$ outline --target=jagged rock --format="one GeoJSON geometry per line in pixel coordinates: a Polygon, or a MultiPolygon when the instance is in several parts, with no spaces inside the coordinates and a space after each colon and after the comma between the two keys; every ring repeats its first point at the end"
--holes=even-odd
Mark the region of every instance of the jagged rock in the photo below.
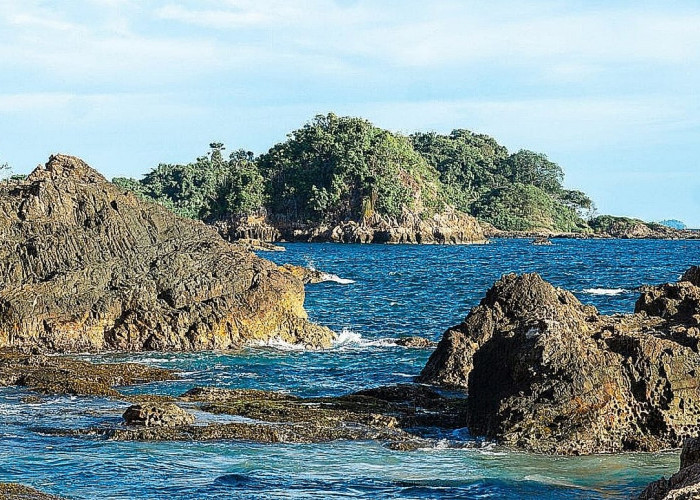
{"type": "Polygon", "coordinates": [[[552,245],[552,243],[550,239],[546,238],[535,238],[532,243],[533,245],[542,246],[547,246],[552,245]]]}
{"type": "Polygon", "coordinates": [[[127,425],[141,425],[146,427],[163,426],[170,427],[188,425],[192,424],[195,420],[194,416],[173,403],[148,403],[132,405],[124,412],[123,417],[127,425]]]}
{"type": "Polygon", "coordinates": [[[419,214],[404,210],[401,216],[397,218],[382,217],[376,214],[364,221],[337,221],[329,223],[305,224],[289,220],[282,217],[260,217],[239,219],[216,223],[216,227],[225,238],[231,239],[254,237],[266,241],[294,241],[360,243],[405,243],[450,244],[486,243],[487,239],[476,219],[453,209],[448,209],[444,212],[427,218],[419,214]]]}
{"type": "Polygon", "coordinates": [[[437,343],[428,339],[422,337],[412,336],[407,337],[400,337],[395,340],[396,345],[409,348],[430,348],[435,347],[437,343]]]}
{"type": "Polygon", "coordinates": [[[687,324],[693,326],[700,326],[700,288],[689,281],[684,280],[677,283],[669,283],[654,287],[645,287],[635,305],[635,312],[645,312],[652,316],[658,316],[673,321],[687,324]]]}
{"type": "Polygon", "coordinates": [[[302,283],[273,264],[224,241],[213,229],[200,222],[181,219],[156,204],[147,203],[107,182],[102,176],[79,159],[58,154],[20,183],[0,187],[0,345],[56,352],[119,350],[191,350],[236,348],[249,341],[266,340],[275,337],[291,343],[301,343],[318,347],[329,345],[334,335],[330,330],[310,323],[303,308],[304,294],[302,283]]]}
{"type": "Polygon", "coordinates": [[[696,286],[700,286],[700,266],[691,266],[681,277],[680,281],[687,281],[691,283],[696,286]]]}
{"type": "Polygon", "coordinates": [[[16,483],[0,483],[0,497],[6,500],[61,500],[61,498],[56,496],[44,493],[31,487],[16,483]]]}
{"type": "Polygon", "coordinates": [[[262,241],[258,239],[246,239],[244,238],[231,241],[235,244],[242,247],[248,251],[286,251],[285,247],[272,244],[268,242],[262,241]]]}
{"type": "Polygon", "coordinates": [[[328,281],[328,273],[305,267],[288,264],[284,264],[280,269],[291,274],[301,280],[305,284],[314,284],[328,281]]]}
{"type": "Polygon", "coordinates": [[[20,385],[43,394],[62,395],[79,395],[120,396],[114,387],[133,384],[177,379],[176,374],[170,370],[132,363],[119,363],[97,364],[61,357],[23,354],[14,352],[0,352],[0,386],[20,385]]]}
{"type": "Polygon", "coordinates": [[[447,331],[420,376],[419,381],[467,389],[467,423],[472,434],[486,436],[509,446],[545,453],[574,454],[636,450],[650,451],[680,446],[684,438],[700,432],[700,363],[697,328],[648,314],[602,316],[593,307],[583,305],[569,292],[555,288],[535,274],[507,275],[501,278],[461,324],[447,331]]]}
{"type": "Polygon", "coordinates": [[[648,485],[646,489],[636,498],[639,500],[690,500],[700,498],[700,439],[690,438],[685,441],[681,452],[679,472],[675,474],[668,479],[663,478],[648,485]]]}

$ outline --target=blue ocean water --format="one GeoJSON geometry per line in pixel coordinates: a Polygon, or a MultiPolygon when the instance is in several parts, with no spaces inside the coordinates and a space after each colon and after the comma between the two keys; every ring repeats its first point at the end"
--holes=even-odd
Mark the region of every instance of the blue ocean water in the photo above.
{"type": "MultiPolygon", "coordinates": [[[[49,397],[36,404],[18,404],[28,392],[14,387],[0,390],[0,481],[17,481],[71,498],[365,498],[628,498],[651,480],[678,470],[677,452],[580,457],[551,457],[510,451],[491,445],[460,449],[440,445],[415,452],[392,451],[376,443],[347,442],[313,445],[265,445],[243,442],[119,443],[89,437],[75,438],[49,436],[30,430],[37,427],[85,427],[118,421],[127,404],[103,399],[49,397]]],[[[195,384],[280,390],[304,396],[335,395],[378,385],[406,382],[419,372],[431,352],[394,346],[392,339],[412,334],[438,340],[446,328],[459,322],[501,274],[512,272],[538,272],[553,284],[566,288],[604,313],[632,312],[639,285],[675,281],[688,266],[700,262],[700,241],[555,240],[552,246],[532,246],[528,240],[495,240],[492,244],[480,246],[373,246],[322,244],[288,244],[286,252],[261,254],[271,260],[317,267],[353,283],[329,282],[308,286],[306,306],[312,319],[341,333],[339,344],[326,351],[300,351],[283,345],[254,347],[231,353],[153,353],[83,356],[94,361],[136,361],[181,370],[183,380],[124,389],[133,392],[180,394],[195,384]]]]}

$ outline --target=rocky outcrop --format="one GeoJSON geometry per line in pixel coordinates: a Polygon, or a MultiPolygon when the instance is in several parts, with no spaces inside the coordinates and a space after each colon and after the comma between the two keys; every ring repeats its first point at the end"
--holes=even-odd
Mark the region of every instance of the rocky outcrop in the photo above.
{"type": "Polygon", "coordinates": [[[0,387],[13,386],[22,386],[42,394],[61,395],[100,396],[121,396],[114,387],[119,386],[158,381],[173,380],[178,378],[173,371],[134,363],[93,364],[89,362],[61,357],[38,355],[31,355],[14,352],[0,352],[0,387]]]}
{"type": "Polygon", "coordinates": [[[650,484],[637,498],[637,500],[691,500],[700,498],[700,439],[691,438],[685,441],[680,458],[680,467],[679,472],[675,474],[668,479],[663,478],[650,484]]]}
{"type": "Polygon", "coordinates": [[[245,238],[233,240],[232,242],[248,251],[286,251],[285,247],[272,244],[268,242],[257,239],[246,239],[245,238]]]}
{"type": "Polygon", "coordinates": [[[289,264],[285,264],[279,268],[285,272],[287,272],[299,279],[305,284],[315,284],[328,281],[330,275],[327,273],[306,267],[289,264]]]}
{"type": "Polygon", "coordinates": [[[98,427],[79,429],[34,428],[45,434],[79,436],[101,436],[118,441],[246,440],[264,443],[314,443],[341,440],[371,440],[383,442],[394,449],[409,450],[434,444],[430,438],[422,437],[421,429],[430,428],[425,434],[434,435],[434,428],[454,428],[460,426],[464,418],[465,399],[461,398],[447,398],[428,387],[410,384],[404,384],[370,389],[338,397],[302,398],[283,393],[248,389],[227,389],[215,387],[195,387],[175,400],[180,404],[197,407],[200,411],[218,415],[215,422],[195,422],[195,417],[178,406],[172,401],[159,400],[160,396],[140,396],[152,401],[132,406],[124,413],[124,419],[128,426],[114,426],[107,422],[98,427]],[[231,421],[227,422],[226,416],[231,416],[231,421]]]}
{"type": "Polygon", "coordinates": [[[170,427],[189,425],[195,423],[195,417],[175,404],[167,402],[159,403],[137,404],[129,407],[123,414],[123,418],[127,425],[135,425],[149,427],[155,427],[159,426],[170,427]]]}
{"type": "Polygon", "coordinates": [[[395,340],[396,345],[409,348],[417,348],[422,349],[433,348],[438,344],[430,340],[422,337],[412,336],[407,337],[400,337],[395,340]]]}
{"type": "Polygon", "coordinates": [[[507,445],[537,452],[571,454],[641,450],[649,451],[680,446],[684,438],[700,433],[700,355],[698,351],[699,332],[692,312],[697,308],[700,289],[688,281],[654,288],[652,307],[638,306],[639,314],[602,316],[595,308],[581,304],[571,293],[554,287],[535,274],[503,276],[461,324],[447,331],[419,377],[419,381],[468,390],[467,424],[472,434],[483,435],[507,445]],[[681,306],[673,305],[682,290],[681,306]],[[653,304],[667,304],[666,310],[653,304]]]}
{"type": "Polygon", "coordinates": [[[290,241],[356,243],[374,243],[451,244],[487,243],[487,239],[476,219],[459,211],[449,209],[444,212],[428,217],[406,210],[397,218],[383,217],[376,214],[364,221],[337,221],[329,223],[308,224],[289,220],[283,217],[249,218],[215,223],[216,227],[224,237],[232,241],[238,238],[248,238],[252,236],[265,241],[290,241]]]}
{"type": "Polygon", "coordinates": [[[191,350],[236,348],[249,341],[267,340],[276,337],[291,343],[301,343],[318,347],[330,345],[334,333],[309,322],[303,307],[304,292],[302,283],[290,274],[279,271],[275,265],[221,239],[215,230],[199,222],[180,219],[156,204],[147,203],[107,182],[102,176],[79,159],[57,154],[20,184],[0,187],[0,347],[14,347],[56,352],[120,350],[191,350]]]}

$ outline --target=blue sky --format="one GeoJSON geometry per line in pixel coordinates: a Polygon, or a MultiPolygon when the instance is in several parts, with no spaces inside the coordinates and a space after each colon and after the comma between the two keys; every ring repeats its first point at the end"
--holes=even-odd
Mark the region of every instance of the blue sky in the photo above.
{"type": "Polygon", "coordinates": [[[512,150],[526,148],[544,152],[566,170],[566,185],[587,191],[596,201],[601,213],[636,216],[649,220],[676,218],[700,228],[700,2],[662,1],[523,1],[240,0],[194,1],[76,0],[64,1],[0,0],[0,163],[7,162],[18,172],[27,172],[55,151],[79,155],[107,176],[137,176],[161,162],[186,162],[205,152],[210,141],[222,141],[229,147],[263,152],[319,112],[363,116],[393,131],[470,129],[491,135],[512,150]]]}

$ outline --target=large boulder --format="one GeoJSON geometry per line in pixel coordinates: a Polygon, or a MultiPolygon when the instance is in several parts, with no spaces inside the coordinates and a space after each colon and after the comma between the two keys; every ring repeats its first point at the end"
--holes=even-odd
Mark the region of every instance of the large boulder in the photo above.
{"type": "Polygon", "coordinates": [[[301,281],[251,253],[224,241],[213,229],[199,222],[182,219],[156,204],[145,202],[107,182],[102,176],[78,158],[56,154],[45,166],[37,168],[25,181],[0,187],[0,346],[59,352],[117,350],[192,350],[236,348],[249,341],[267,340],[275,336],[292,343],[302,343],[317,347],[329,345],[334,335],[330,330],[310,323],[303,308],[304,292],[301,281]]]}
{"type": "Polygon", "coordinates": [[[599,315],[595,308],[581,304],[571,293],[554,287],[535,274],[503,276],[463,323],[447,331],[420,376],[419,381],[468,390],[467,424],[473,434],[486,436],[507,445],[538,452],[569,454],[661,449],[680,446],[685,437],[696,435],[700,430],[700,355],[697,348],[700,335],[697,327],[646,313],[609,316],[599,315]]]}
{"type": "Polygon", "coordinates": [[[169,427],[189,425],[195,423],[195,416],[173,403],[166,402],[164,403],[156,403],[138,404],[130,406],[123,414],[123,419],[127,425],[139,425],[148,427],[161,426],[169,427]]]}

